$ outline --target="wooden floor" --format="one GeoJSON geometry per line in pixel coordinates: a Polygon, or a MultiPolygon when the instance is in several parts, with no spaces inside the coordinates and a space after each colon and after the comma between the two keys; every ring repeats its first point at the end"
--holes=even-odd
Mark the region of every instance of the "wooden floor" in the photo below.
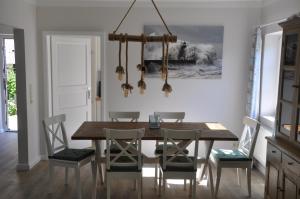
{"type": "MultiPolygon", "coordinates": [[[[48,194],[48,166],[46,161],[42,161],[38,164],[29,172],[16,172],[15,168],[17,161],[17,134],[13,133],[0,134],[0,199],[32,199],[55,198],[59,199],[66,198],[76,198],[74,172],[71,170],[69,177],[69,186],[64,186],[64,170],[59,168],[56,169],[55,174],[56,179],[55,184],[55,192],[52,194],[48,194]]],[[[240,187],[236,181],[235,170],[229,169],[225,169],[222,173],[220,188],[218,198],[223,199],[237,199],[248,198],[245,182],[245,177],[242,179],[243,183],[240,187]]],[[[118,180],[112,184],[112,198],[125,199],[137,198],[137,194],[133,189],[132,181],[118,180]]],[[[259,199],[263,198],[264,184],[263,176],[254,169],[252,173],[252,198],[259,199]]],[[[83,198],[91,198],[91,185],[92,181],[91,174],[91,170],[89,164],[83,168],[81,173],[83,198]]],[[[166,192],[166,198],[177,199],[188,198],[188,192],[183,190],[183,185],[169,183],[166,192]]],[[[149,177],[145,177],[143,181],[143,199],[150,199],[159,198],[153,187],[153,178],[149,177]]],[[[211,198],[209,188],[203,185],[197,185],[197,198],[207,199],[211,198]]],[[[98,184],[97,198],[106,198],[106,190],[98,184]]]]}

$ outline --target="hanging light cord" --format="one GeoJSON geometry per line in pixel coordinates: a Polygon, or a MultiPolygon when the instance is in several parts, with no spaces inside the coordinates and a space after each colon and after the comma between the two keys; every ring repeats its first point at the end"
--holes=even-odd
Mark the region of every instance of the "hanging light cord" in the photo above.
{"type": "Polygon", "coordinates": [[[117,27],[113,32],[114,33],[116,33],[123,22],[129,13],[136,1],[137,0],[134,0],[130,6],[126,13],[117,27]]]}
{"type": "Polygon", "coordinates": [[[119,43],[119,66],[121,66],[121,61],[122,47],[122,41],[120,38],[119,43]]]}
{"type": "Polygon", "coordinates": [[[126,84],[128,84],[128,43],[127,34],[125,34],[126,49],[126,84]]]}
{"type": "MultiPolygon", "coordinates": [[[[152,3],[160,18],[169,34],[169,35],[173,35],[172,34],[167,25],[160,12],[155,2],[153,1],[155,0],[151,0],[152,3]]],[[[125,19],[128,15],[132,8],[136,2],[136,0],[134,0],[131,4],[124,16],[121,21],[117,27],[113,32],[115,34],[119,29],[125,19]]]]}
{"type": "Polygon", "coordinates": [[[165,60],[165,42],[163,39],[162,46],[162,65],[164,68],[165,60]]]}
{"type": "Polygon", "coordinates": [[[158,9],[157,5],[155,4],[154,0],[151,0],[152,3],[156,10],[164,25],[169,34],[172,35],[172,34],[164,20],[159,10],[158,9]]]}
{"type": "MultiPolygon", "coordinates": [[[[142,34],[142,38],[141,53],[141,65],[144,66],[144,47],[146,39],[144,34],[142,34]]],[[[141,69],[141,79],[141,80],[145,79],[143,77],[143,72],[144,72],[146,71],[142,71],[143,70],[143,66],[141,69]]]]}
{"type": "Polygon", "coordinates": [[[166,73],[166,77],[165,81],[167,84],[168,76],[168,56],[169,46],[169,42],[166,42],[166,50],[165,61],[166,73]]]}

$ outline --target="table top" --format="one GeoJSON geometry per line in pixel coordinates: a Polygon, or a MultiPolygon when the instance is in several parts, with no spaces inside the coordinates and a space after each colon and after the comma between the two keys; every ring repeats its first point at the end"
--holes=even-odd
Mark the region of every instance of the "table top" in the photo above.
{"type": "MultiPolygon", "coordinates": [[[[161,134],[160,129],[149,129],[149,122],[91,122],[85,121],[79,128],[71,137],[72,140],[106,140],[105,134],[103,130],[104,128],[117,129],[132,129],[145,128],[145,134],[142,140],[164,140],[161,134]]],[[[165,122],[160,124],[160,128],[166,128],[180,130],[193,130],[195,129],[200,130],[199,140],[233,141],[237,141],[238,137],[228,130],[220,123],[199,123],[193,122],[171,123],[165,122]]]]}

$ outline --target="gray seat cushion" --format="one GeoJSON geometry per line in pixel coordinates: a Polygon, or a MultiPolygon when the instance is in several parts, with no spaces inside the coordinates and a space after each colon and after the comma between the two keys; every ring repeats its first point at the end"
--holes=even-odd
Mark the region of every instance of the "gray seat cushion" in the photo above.
{"type": "MultiPolygon", "coordinates": [[[[155,154],[158,155],[162,155],[163,153],[163,144],[161,144],[157,146],[155,150],[155,154]]],[[[172,149],[176,149],[176,147],[174,145],[170,144],[167,145],[167,150],[172,149]]],[[[187,154],[190,152],[186,149],[185,149],[182,151],[186,154],[187,154]]]]}
{"type": "MultiPolygon", "coordinates": [[[[109,167],[111,168],[109,170],[107,167],[107,172],[141,172],[142,167],[141,170],[140,168],[139,170],[137,165],[129,166],[119,166],[113,165],[109,167]]],[[[117,163],[132,163],[132,161],[129,157],[125,156],[121,156],[121,158],[120,156],[116,162],[117,163]]],[[[132,157],[136,160],[138,160],[138,156],[134,156],[132,157]]],[[[142,157],[142,166],[143,164],[143,155],[142,157]]],[[[112,160],[116,157],[112,157],[110,159],[112,160]]]]}
{"type": "Polygon", "coordinates": [[[219,160],[220,161],[252,161],[252,159],[247,157],[245,154],[238,150],[234,150],[218,149],[213,149],[211,153],[214,158],[219,160]]]}
{"type": "MultiPolygon", "coordinates": [[[[196,172],[197,170],[197,168],[193,169],[195,168],[191,165],[192,166],[178,166],[168,165],[167,164],[166,169],[163,169],[163,156],[160,156],[159,159],[160,167],[164,170],[162,171],[166,171],[183,172],[196,172]]],[[[173,162],[178,163],[189,163],[187,159],[183,156],[176,156],[178,157],[174,158],[173,162]]],[[[188,157],[191,158],[193,161],[194,159],[194,157],[188,157]]],[[[171,156],[166,157],[169,158],[173,156],[171,156]]]]}
{"type": "Polygon", "coordinates": [[[90,149],[71,149],[67,148],[54,154],[53,156],[49,156],[49,159],[68,160],[66,161],[80,161],[94,154],[95,152],[94,150],[90,149]]]}

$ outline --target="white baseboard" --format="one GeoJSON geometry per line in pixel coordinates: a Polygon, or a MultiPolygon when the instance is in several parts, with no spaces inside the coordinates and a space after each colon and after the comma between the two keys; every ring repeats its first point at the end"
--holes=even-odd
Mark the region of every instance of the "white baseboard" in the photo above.
{"type": "Polygon", "coordinates": [[[37,158],[29,163],[29,168],[31,169],[37,164],[41,161],[41,157],[39,155],[37,158]]]}
{"type": "Polygon", "coordinates": [[[29,164],[21,163],[22,164],[17,164],[16,169],[18,171],[29,171],[30,169],[30,168],[29,164]]]}
{"type": "Polygon", "coordinates": [[[40,162],[41,158],[40,156],[38,157],[34,160],[27,164],[28,163],[21,163],[17,164],[16,169],[18,171],[28,171],[34,167],[34,166],[40,162]]]}

